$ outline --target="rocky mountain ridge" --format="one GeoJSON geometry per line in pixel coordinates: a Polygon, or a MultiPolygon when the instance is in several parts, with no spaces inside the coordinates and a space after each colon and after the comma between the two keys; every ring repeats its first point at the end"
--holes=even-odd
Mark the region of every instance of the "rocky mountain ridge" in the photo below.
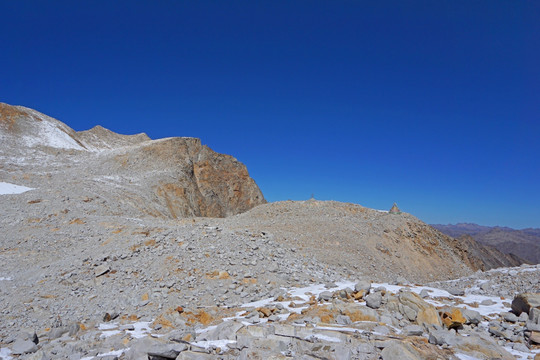
{"type": "Polygon", "coordinates": [[[483,245],[491,246],[506,254],[512,254],[521,258],[531,263],[540,263],[540,229],[531,228],[518,230],[506,227],[491,227],[465,223],[452,225],[432,224],[433,227],[446,234],[453,237],[460,237],[463,235],[469,235],[478,242],[483,245]]]}
{"type": "Polygon", "coordinates": [[[104,200],[99,209],[88,210],[128,216],[181,217],[196,216],[222,217],[240,213],[266,201],[244,165],[231,156],[216,153],[195,138],[171,138],[152,140],[145,134],[121,135],[98,126],[86,131],[77,132],[59,121],[31,109],[0,103],[0,178],[21,182],[36,189],[34,193],[44,192],[43,197],[55,202],[60,196],[51,193],[60,191],[66,197],[83,195],[92,200],[97,194],[104,200]]]}

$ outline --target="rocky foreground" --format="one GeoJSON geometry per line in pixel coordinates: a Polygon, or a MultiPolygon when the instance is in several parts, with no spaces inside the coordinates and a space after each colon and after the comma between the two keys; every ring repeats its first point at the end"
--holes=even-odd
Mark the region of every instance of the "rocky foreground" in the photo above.
{"type": "MultiPolygon", "coordinates": [[[[442,264],[432,264],[432,272],[424,273],[415,261],[401,262],[403,258],[415,259],[429,249],[442,257],[451,246],[408,214],[394,215],[349,204],[311,201],[265,204],[247,213],[224,219],[195,218],[172,220],[149,218],[128,218],[90,214],[80,210],[78,203],[99,202],[99,198],[80,197],[65,199],[67,212],[48,212],[52,207],[30,190],[21,194],[3,195],[4,215],[0,220],[2,235],[0,282],[0,357],[27,359],[231,359],[308,358],[321,359],[450,359],[533,358],[540,350],[537,346],[539,330],[536,297],[527,298],[531,308],[521,306],[512,312],[512,301],[518,293],[540,293],[540,267],[532,266],[476,272],[458,263],[452,269],[463,273],[455,280],[442,264]],[[365,232],[370,235],[356,238],[350,234],[365,232]],[[311,224],[313,228],[309,233],[300,224],[311,224]],[[392,267],[401,266],[402,271],[392,272],[392,267]]],[[[449,253],[449,259],[460,259],[459,255],[449,253]]]]}
{"type": "MultiPolygon", "coordinates": [[[[48,327],[42,328],[3,322],[0,357],[4,359],[154,359],[284,359],[288,358],[319,359],[540,359],[540,265],[523,267],[479,272],[467,278],[434,284],[447,290],[426,286],[407,284],[372,283],[366,280],[317,284],[299,288],[277,289],[271,297],[232,306],[216,304],[207,306],[180,306],[165,310],[155,317],[111,311],[86,317],[81,321],[72,321],[59,316],[51,319],[48,327]],[[537,292],[508,297],[494,294],[508,294],[524,289],[537,292]]],[[[255,299],[258,295],[249,288],[249,277],[240,284],[233,282],[226,289],[225,294],[246,292],[246,299],[255,299]]],[[[153,292],[135,300],[141,308],[159,306],[161,294],[153,292]]],[[[231,279],[227,273],[208,274],[224,285],[231,279]]],[[[13,279],[1,278],[2,292],[13,285],[13,279]]],[[[110,270],[95,268],[96,279],[105,278],[110,270]]],[[[29,300],[26,317],[32,322],[32,307],[29,300]]],[[[118,289],[109,296],[116,297],[123,292],[118,289]]]]}

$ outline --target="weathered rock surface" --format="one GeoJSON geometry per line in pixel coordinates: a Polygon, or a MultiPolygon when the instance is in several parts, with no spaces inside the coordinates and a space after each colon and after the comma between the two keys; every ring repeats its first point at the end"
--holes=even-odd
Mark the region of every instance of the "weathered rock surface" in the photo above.
{"type": "Polygon", "coordinates": [[[61,187],[66,195],[71,192],[87,199],[89,211],[95,210],[95,193],[100,195],[101,212],[134,216],[148,216],[175,218],[194,216],[223,217],[240,213],[265,202],[262,193],[248,173],[246,167],[231,156],[216,153],[195,138],[171,138],[151,140],[144,134],[132,135],[120,135],[99,126],[87,131],[77,132],[59,121],[31,109],[0,103],[0,158],[7,166],[0,168],[0,176],[12,176],[21,171],[27,174],[24,182],[34,184],[36,196],[51,197],[50,193],[61,187]],[[41,179],[44,175],[49,183],[56,184],[56,189],[46,189],[41,179]]]}
{"type": "Polygon", "coordinates": [[[512,309],[515,314],[519,316],[523,312],[529,314],[532,308],[536,308],[540,309],[540,293],[523,293],[516,296],[512,302],[512,309]]]}
{"type": "Polygon", "coordinates": [[[400,312],[410,320],[415,322],[420,325],[434,325],[441,326],[441,321],[437,312],[433,305],[426,302],[417,294],[410,292],[403,292],[398,295],[399,303],[398,308],[400,312]]]}

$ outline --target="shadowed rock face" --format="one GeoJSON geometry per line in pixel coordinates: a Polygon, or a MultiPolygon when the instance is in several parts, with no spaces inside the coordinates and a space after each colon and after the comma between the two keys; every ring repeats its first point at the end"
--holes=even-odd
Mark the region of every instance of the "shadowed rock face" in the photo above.
{"type": "Polygon", "coordinates": [[[261,192],[244,165],[231,156],[216,153],[196,138],[169,138],[152,140],[145,134],[121,135],[99,126],[86,131],[77,132],[61,122],[31,109],[0,103],[0,158],[6,166],[0,166],[0,175],[5,178],[24,177],[24,183],[33,185],[36,193],[61,189],[66,196],[76,196],[84,194],[89,198],[102,197],[101,208],[94,204],[86,204],[90,213],[111,213],[115,215],[175,218],[198,216],[203,217],[224,217],[240,213],[266,202],[261,192]]]}

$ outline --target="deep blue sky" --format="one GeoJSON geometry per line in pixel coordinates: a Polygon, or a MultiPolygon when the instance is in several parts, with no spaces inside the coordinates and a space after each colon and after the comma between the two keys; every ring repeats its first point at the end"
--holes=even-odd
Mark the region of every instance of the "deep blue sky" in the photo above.
{"type": "Polygon", "coordinates": [[[540,2],[535,0],[367,1],[0,1],[0,102],[31,107],[63,121],[76,130],[85,130],[98,124],[124,134],[146,132],[150,137],[197,136],[214,150],[229,154],[244,162],[269,201],[315,198],[351,202],[374,208],[389,209],[394,201],[403,209],[430,223],[470,222],[517,227],[540,227],[540,2]]]}

